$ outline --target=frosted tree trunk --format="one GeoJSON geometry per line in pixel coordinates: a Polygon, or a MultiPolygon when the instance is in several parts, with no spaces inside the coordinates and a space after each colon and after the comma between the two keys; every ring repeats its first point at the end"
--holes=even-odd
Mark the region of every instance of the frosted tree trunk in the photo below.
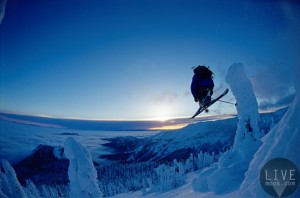
{"type": "Polygon", "coordinates": [[[87,149],[86,149],[80,144],[72,138],[68,138],[65,142],[64,146],[65,150],[65,154],[70,161],[68,173],[70,182],[70,197],[79,198],[87,198],[85,197],[97,198],[103,196],[99,188],[97,180],[97,173],[95,169],[92,161],[91,156],[87,149]]]}
{"type": "Polygon", "coordinates": [[[232,92],[235,97],[237,104],[236,108],[237,110],[238,122],[237,129],[234,141],[233,148],[220,158],[220,165],[228,166],[233,163],[240,161],[250,161],[253,155],[257,150],[261,143],[260,138],[260,132],[258,126],[259,113],[258,112],[258,105],[255,94],[254,94],[252,85],[244,70],[244,65],[240,63],[235,63],[230,66],[226,76],[226,80],[229,85],[232,92]],[[233,160],[229,160],[229,158],[233,160]]]}

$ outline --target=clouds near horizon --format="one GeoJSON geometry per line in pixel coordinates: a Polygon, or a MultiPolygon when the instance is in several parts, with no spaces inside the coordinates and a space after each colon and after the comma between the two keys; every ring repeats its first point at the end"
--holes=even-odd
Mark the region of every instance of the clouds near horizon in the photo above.
{"type": "Polygon", "coordinates": [[[157,95],[153,98],[153,102],[157,104],[160,103],[173,103],[177,98],[178,100],[178,94],[176,92],[169,90],[164,90],[162,91],[157,95]]]}

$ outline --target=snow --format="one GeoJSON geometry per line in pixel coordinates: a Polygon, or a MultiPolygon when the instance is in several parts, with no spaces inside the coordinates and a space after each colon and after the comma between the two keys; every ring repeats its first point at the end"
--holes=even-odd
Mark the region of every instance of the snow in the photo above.
{"type": "Polygon", "coordinates": [[[54,157],[58,159],[62,159],[65,158],[64,153],[63,147],[59,147],[61,146],[57,147],[54,147],[53,149],[53,153],[54,157]]]}
{"type": "Polygon", "coordinates": [[[27,197],[25,193],[16,176],[16,174],[14,170],[11,166],[7,160],[2,160],[2,166],[4,170],[4,172],[1,172],[0,170],[0,193],[1,197],[12,197],[25,198],[27,197]]]}
{"type": "MultiPolygon", "coordinates": [[[[231,152],[236,152],[241,158],[242,161],[246,161],[251,160],[251,158],[256,151],[260,144],[260,132],[258,126],[259,115],[258,110],[258,104],[254,93],[252,84],[244,71],[244,65],[241,63],[235,63],[230,66],[226,76],[226,80],[229,85],[238,105],[236,107],[238,115],[238,126],[235,137],[233,148],[231,152]]],[[[221,157],[219,165],[222,166],[222,161],[226,157],[221,157]]]]}
{"type": "Polygon", "coordinates": [[[70,197],[76,197],[81,198],[90,197],[97,198],[103,196],[99,188],[97,181],[97,172],[93,164],[92,160],[91,155],[87,149],[77,142],[74,138],[71,137],[66,140],[64,145],[66,158],[67,157],[70,161],[68,173],[70,182],[70,197]]]}
{"type": "MultiPolygon", "coordinates": [[[[263,195],[265,194],[259,183],[260,171],[264,164],[270,160],[277,157],[283,157],[291,160],[299,169],[300,165],[299,148],[300,139],[299,122],[300,108],[299,104],[300,98],[299,94],[300,88],[299,76],[293,79],[298,80],[294,82],[297,91],[293,103],[286,114],[276,126],[262,139],[263,143],[254,156],[253,160],[251,161],[250,165],[240,189],[240,195],[247,197],[264,197],[263,195]]],[[[289,197],[300,197],[300,191],[298,186],[298,190],[293,194],[289,197]]]]}
{"type": "MultiPolygon", "coordinates": [[[[113,196],[113,198],[141,198],[139,197],[148,198],[168,198],[172,197],[181,198],[215,198],[216,196],[214,193],[210,192],[200,193],[193,190],[192,181],[197,177],[198,177],[199,172],[194,172],[187,174],[187,179],[185,184],[177,188],[170,191],[162,192],[154,192],[146,194],[142,194],[144,193],[142,191],[132,192],[120,194],[113,196]]],[[[237,192],[233,192],[225,195],[219,195],[216,197],[221,198],[228,198],[237,197],[237,192]]]]}
{"type": "MultiPolygon", "coordinates": [[[[300,89],[299,79],[295,76],[296,95],[292,104],[287,112],[278,123],[271,117],[270,125],[274,128],[260,140],[261,134],[258,126],[259,112],[255,94],[251,83],[244,70],[244,65],[240,63],[233,63],[227,72],[226,79],[237,102],[237,122],[235,118],[191,124],[183,129],[158,133],[148,138],[145,145],[138,145],[135,150],[138,154],[149,147],[152,153],[156,153],[156,157],[165,155],[181,148],[193,147],[203,140],[213,143],[225,139],[231,131],[235,132],[233,147],[220,156],[219,162],[209,165],[214,162],[210,160],[205,168],[205,158],[203,153],[199,153],[198,158],[199,164],[203,164],[200,170],[186,174],[181,170],[188,169],[193,160],[184,163],[175,161],[173,165],[161,165],[156,169],[160,182],[160,186],[151,186],[148,178],[143,178],[143,189],[139,191],[119,194],[113,197],[179,197],[209,197],[213,198],[242,197],[269,197],[263,190],[259,181],[260,171],[265,163],[276,157],[285,157],[300,167],[300,159],[298,154],[300,141],[299,124],[300,109],[299,104],[300,97],[298,93],[300,89]],[[150,187],[146,186],[147,181],[150,187]]],[[[54,156],[59,159],[67,157],[70,161],[68,173],[70,182],[68,193],[70,197],[101,197],[102,193],[99,188],[97,173],[92,160],[91,151],[95,151],[99,147],[101,139],[106,135],[73,130],[54,128],[50,129],[40,128],[37,134],[35,126],[22,127],[14,123],[15,129],[19,133],[5,133],[6,128],[11,130],[11,126],[3,125],[2,138],[8,138],[1,141],[16,141],[17,134],[24,135],[24,129],[28,129],[33,137],[28,138],[27,145],[36,140],[45,141],[54,145],[54,156]],[[76,140],[71,136],[76,133],[76,140]],[[49,139],[48,133],[54,136],[49,139]],[[64,144],[64,149],[58,145],[64,144]]],[[[2,160],[2,168],[0,172],[0,197],[27,197],[38,196],[42,194],[46,197],[59,197],[57,191],[50,187],[43,186],[41,190],[28,180],[26,188],[21,186],[13,169],[6,160],[2,160]]],[[[290,197],[300,197],[300,188],[290,197]]],[[[115,132],[109,137],[122,135],[115,132]]],[[[5,148],[1,143],[1,151],[5,148]]],[[[2,120],[0,124],[7,122],[2,120]]],[[[25,137],[21,137],[23,142],[25,137]]],[[[101,185],[111,185],[105,183],[101,185]]]]}
{"type": "Polygon", "coordinates": [[[240,163],[235,163],[227,167],[219,168],[212,173],[207,178],[208,189],[218,195],[226,194],[234,191],[238,189],[244,178],[243,177],[244,173],[247,171],[248,163],[246,162],[238,162],[240,163]]]}
{"type": "Polygon", "coordinates": [[[259,117],[258,110],[258,106],[251,82],[250,81],[244,71],[244,65],[240,63],[233,63],[230,67],[227,73],[226,78],[227,83],[229,84],[232,92],[236,99],[237,103],[238,120],[237,129],[234,141],[233,147],[221,156],[218,163],[210,169],[205,170],[199,174],[199,178],[195,179],[194,184],[194,189],[201,192],[210,191],[216,194],[224,194],[232,192],[238,189],[244,178],[244,173],[247,171],[248,165],[253,155],[261,143],[259,138],[260,136],[260,132],[257,124],[259,117]],[[225,182],[219,182],[221,181],[227,181],[225,182]]]}
{"type": "MultiPolygon", "coordinates": [[[[227,152],[222,156],[220,161],[197,172],[193,172],[187,175],[186,183],[182,186],[171,191],[158,193],[151,193],[144,195],[140,191],[117,195],[116,197],[179,197],[218,197],[270,197],[263,190],[259,181],[260,171],[263,165],[272,158],[279,157],[287,158],[300,167],[299,148],[300,139],[299,126],[299,120],[300,110],[299,103],[300,97],[297,93],[293,103],[285,115],[265,137],[260,140],[260,131],[258,130],[257,121],[259,117],[256,99],[252,86],[244,71],[244,66],[241,64],[233,64],[228,71],[226,80],[231,87],[233,94],[236,98],[238,104],[237,108],[239,121],[233,148],[227,152]]],[[[300,86],[299,78],[294,78],[299,81],[295,82],[296,90],[300,91],[300,86]]],[[[289,197],[300,197],[299,186],[297,191],[289,197]]],[[[188,133],[190,129],[194,127],[195,131],[197,127],[194,125],[181,130],[188,133]]],[[[167,140],[168,135],[165,133],[156,135],[157,136],[167,140]]],[[[274,119],[272,118],[271,127],[274,127],[274,119]]],[[[174,133],[170,136],[178,134],[174,133]]]]}
{"type": "Polygon", "coordinates": [[[67,138],[71,136],[76,136],[76,140],[80,142],[83,146],[87,148],[92,155],[94,162],[100,163],[104,161],[97,156],[109,153],[111,153],[101,145],[108,141],[104,139],[115,137],[130,136],[141,138],[153,135],[159,132],[155,131],[110,131],[86,130],[77,129],[45,127],[41,127],[36,125],[29,125],[25,122],[19,123],[11,121],[11,119],[2,119],[0,112],[0,148],[1,150],[0,155],[0,159],[6,159],[11,163],[15,163],[28,156],[31,155],[33,150],[39,145],[47,145],[51,146],[56,147],[62,146],[67,138]]]}

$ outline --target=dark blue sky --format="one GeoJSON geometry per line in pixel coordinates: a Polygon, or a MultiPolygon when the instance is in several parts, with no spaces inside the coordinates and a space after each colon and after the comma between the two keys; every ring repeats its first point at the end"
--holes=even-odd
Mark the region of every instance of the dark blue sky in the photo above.
{"type": "MultiPolygon", "coordinates": [[[[62,117],[75,117],[109,119],[144,119],[189,116],[198,108],[189,92],[192,75],[191,67],[198,64],[210,65],[215,73],[216,95],[228,86],[224,79],[228,67],[234,62],[243,62],[252,81],[257,95],[264,104],[273,103],[293,92],[290,69],[294,61],[290,55],[294,48],[292,38],[295,25],[299,25],[299,17],[296,13],[299,9],[299,3],[290,4],[285,1],[258,1],[250,0],[210,1],[206,0],[190,1],[161,1],[131,0],[127,1],[67,0],[26,0],[9,0],[6,5],[5,15],[0,25],[1,85],[0,110],[28,114],[48,115],[62,117]]],[[[216,104],[210,113],[232,113],[235,109],[225,104],[216,104]]],[[[228,94],[227,99],[232,100],[232,96],[228,94]]]]}

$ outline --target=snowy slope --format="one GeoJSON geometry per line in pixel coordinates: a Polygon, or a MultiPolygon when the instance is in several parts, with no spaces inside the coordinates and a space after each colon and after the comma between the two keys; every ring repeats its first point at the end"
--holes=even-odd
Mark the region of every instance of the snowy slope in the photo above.
{"type": "MultiPolygon", "coordinates": [[[[257,197],[263,197],[264,193],[259,183],[260,171],[264,164],[268,161],[274,158],[279,157],[283,157],[289,159],[299,167],[300,167],[299,147],[300,141],[299,117],[300,113],[299,98],[299,94],[295,98],[293,103],[289,110],[282,119],[263,139],[263,144],[255,154],[253,159],[250,164],[249,168],[246,174],[246,177],[241,186],[240,190],[240,194],[244,196],[251,197],[255,195],[257,197]]],[[[299,190],[291,197],[300,197],[300,190],[299,190]]]]}
{"type": "Polygon", "coordinates": [[[218,153],[223,151],[225,147],[231,147],[236,124],[236,118],[231,118],[231,119],[212,121],[203,122],[196,124],[192,124],[182,129],[178,130],[162,132],[155,135],[146,139],[140,143],[133,153],[131,153],[130,159],[134,161],[153,160],[162,159],[169,160],[187,158],[192,151],[195,155],[201,151],[210,153],[213,152],[218,153]]]}
{"type": "MultiPolygon", "coordinates": [[[[109,191],[111,195],[126,191],[114,197],[225,197],[269,197],[261,188],[259,181],[259,172],[264,164],[269,160],[275,157],[284,157],[290,159],[299,167],[300,159],[297,154],[300,137],[298,120],[300,114],[299,102],[300,98],[297,94],[292,105],[284,116],[266,136],[260,142],[260,136],[264,135],[277,121],[278,117],[284,110],[271,115],[262,115],[259,122],[258,106],[251,84],[244,72],[242,64],[233,64],[227,74],[227,80],[238,103],[237,110],[238,114],[237,118],[195,123],[179,130],[167,131],[142,139],[130,137],[126,137],[111,139],[112,143],[121,143],[118,148],[124,149],[127,154],[127,162],[137,163],[137,167],[146,167],[144,163],[140,165],[136,162],[142,161],[147,163],[153,161],[173,161],[173,165],[160,165],[155,169],[158,185],[163,185],[163,182],[173,182],[174,177],[180,176],[179,181],[184,181],[178,186],[175,182],[176,189],[157,188],[155,181],[145,173],[140,174],[140,180],[130,177],[120,186],[124,187],[122,192],[116,184],[110,183],[106,180],[98,181],[99,175],[94,167],[90,152],[79,143],[72,138],[65,141],[65,154],[70,159],[69,174],[70,187],[65,187],[64,196],[87,196],[93,195],[95,197],[101,196],[102,190],[109,191]],[[187,158],[190,153],[202,151],[213,152],[223,152],[225,148],[229,149],[223,154],[218,162],[194,172],[182,176],[182,171],[189,170],[190,164],[199,163],[201,155],[198,155],[197,162],[193,161],[193,157],[187,158]],[[134,184],[140,181],[142,188],[135,189],[136,192],[128,192],[130,179],[134,184]],[[178,162],[173,159],[188,159],[184,162],[178,162]],[[231,84],[236,81],[240,81],[238,85],[231,84]],[[126,149],[127,143],[131,143],[127,151],[126,149]],[[239,78],[234,80],[233,76],[239,78]]],[[[20,185],[13,170],[7,161],[2,161],[2,169],[0,173],[0,196],[37,197],[40,192],[43,197],[58,197],[61,186],[54,188],[47,186],[38,191],[34,184],[28,182],[26,189],[20,185]]],[[[119,182],[126,178],[119,178],[121,174],[116,174],[109,169],[104,170],[119,182]]],[[[291,197],[300,197],[299,188],[291,197]]],[[[127,172],[129,166],[124,165],[120,170],[127,172]]]]}
{"type": "MultiPolygon", "coordinates": [[[[284,157],[294,162],[300,168],[300,159],[298,154],[300,141],[299,122],[300,109],[299,104],[299,94],[296,96],[292,105],[281,120],[266,136],[262,138],[262,145],[256,144],[255,141],[259,136],[260,131],[256,129],[257,134],[247,137],[247,133],[241,136],[239,133],[252,132],[259,124],[254,120],[256,122],[240,122],[237,131],[233,148],[221,157],[221,161],[197,172],[192,173],[188,175],[187,183],[180,187],[171,191],[158,193],[149,193],[144,197],[232,197],[270,197],[267,193],[262,190],[259,178],[262,166],[269,160],[275,157],[284,157]],[[244,149],[240,141],[244,141],[249,150],[244,149]],[[252,129],[253,130],[249,130],[249,123],[252,129]],[[251,140],[255,144],[251,145],[251,140]]],[[[238,109],[240,120],[245,117],[244,112],[250,112],[253,116],[249,115],[245,118],[255,119],[257,114],[255,111],[256,105],[245,107],[244,109],[238,109]]],[[[121,194],[114,197],[140,197],[144,194],[140,192],[121,194]]],[[[299,186],[297,191],[289,197],[300,197],[300,190],[299,186]]],[[[156,136],[166,140],[166,134],[158,134],[156,136]]],[[[300,81],[297,81],[296,85],[298,86],[297,90],[299,90],[300,81]]]]}
{"type": "MultiPolygon", "coordinates": [[[[126,193],[113,196],[113,198],[138,198],[142,197],[149,198],[169,198],[173,197],[180,198],[215,198],[216,196],[214,193],[210,192],[202,193],[194,191],[192,185],[192,181],[196,178],[198,177],[199,171],[195,172],[194,172],[187,174],[187,177],[186,184],[170,191],[164,192],[156,192],[145,194],[144,195],[141,191],[126,193]]],[[[236,197],[238,196],[238,192],[234,192],[224,195],[220,195],[216,197],[220,198],[229,198],[236,197]]]]}
{"type": "MultiPolygon", "coordinates": [[[[116,197],[139,197],[143,196],[148,197],[238,197],[238,191],[234,191],[226,194],[218,195],[212,192],[198,192],[194,190],[192,183],[193,180],[199,176],[199,171],[197,172],[193,172],[187,175],[186,182],[185,184],[173,190],[164,192],[155,192],[149,193],[145,195],[144,192],[140,191],[122,194],[117,195],[116,197]]],[[[195,124],[183,129],[172,132],[163,132],[154,137],[157,139],[160,138],[164,140],[170,140],[174,139],[177,143],[186,136],[186,140],[187,142],[183,141],[182,145],[187,144],[188,138],[190,141],[194,137],[200,134],[205,136],[212,133],[205,132],[208,128],[212,128],[213,125],[218,125],[219,122],[221,127],[223,122],[223,121],[216,121],[214,122],[206,122],[195,124]],[[193,132],[196,130],[198,132],[193,132]]],[[[281,116],[277,113],[271,114],[264,114],[263,118],[268,121],[263,123],[262,125],[268,125],[272,124],[269,120],[275,120],[281,116]]],[[[66,142],[66,148],[73,151],[73,152],[77,152],[76,149],[86,150],[77,145],[74,149],[74,146],[67,146],[68,145],[66,142]]],[[[48,189],[52,194],[57,195],[54,190],[48,189]]],[[[32,183],[30,189],[36,189],[32,183]]],[[[80,166],[81,163],[79,159],[79,162],[76,166],[80,166]]],[[[229,120],[223,120],[226,122],[230,122],[230,118],[229,120]]],[[[285,111],[283,111],[278,113],[280,114],[285,111]]],[[[28,192],[28,187],[25,191],[28,192]]],[[[237,123],[235,119],[235,125],[237,123]]],[[[205,170],[212,168],[210,167],[205,170]]],[[[221,130],[221,128],[216,129],[221,130]]],[[[213,136],[216,134],[211,134],[213,136]]],[[[79,178],[84,178],[83,176],[79,178]]],[[[48,196],[51,197],[51,195],[48,196]]]]}
{"type": "MultiPolygon", "coordinates": [[[[278,124],[262,139],[263,143],[254,156],[251,162],[240,189],[240,195],[251,197],[255,196],[258,197],[263,197],[264,193],[263,190],[258,182],[260,175],[260,171],[264,164],[270,160],[277,157],[283,157],[288,159],[294,163],[298,168],[299,171],[300,165],[299,149],[300,139],[300,129],[299,125],[300,115],[300,80],[299,76],[300,72],[300,69],[298,65],[294,65],[294,84],[296,91],[296,95],[292,104],[288,111],[278,124]]],[[[298,190],[288,197],[300,197],[300,188],[298,185],[298,190]]]]}
{"type": "MultiPolygon", "coordinates": [[[[233,145],[234,136],[237,128],[238,119],[235,117],[225,119],[210,121],[204,121],[192,124],[189,125],[181,129],[169,131],[163,131],[152,136],[142,139],[131,137],[120,137],[107,139],[111,142],[105,145],[115,150],[116,154],[110,155],[103,155],[103,157],[114,160],[114,159],[127,161],[128,162],[134,162],[151,161],[164,160],[171,161],[175,159],[179,160],[188,158],[191,152],[196,155],[201,151],[211,153],[223,152],[233,145]]],[[[266,134],[273,125],[277,123],[287,110],[286,108],[270,113],[265,113],[260,115],[260,119],[258,123],[259,130],[266,134]]]]}

